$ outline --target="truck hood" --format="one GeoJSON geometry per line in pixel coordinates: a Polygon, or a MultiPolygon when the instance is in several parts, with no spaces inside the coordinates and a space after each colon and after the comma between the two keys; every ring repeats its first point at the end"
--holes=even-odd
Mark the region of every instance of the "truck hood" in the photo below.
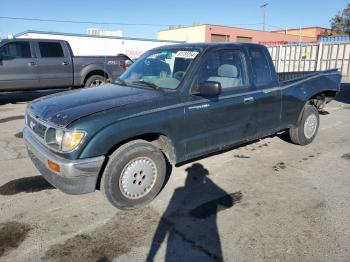
{"type": "Polygon", "coordinates": [[[115,85],[111,84],[99,87],[83,89],[64,92],[43,97],[35,100],[28,105],[28,111],[36,117],[46,122],[49,122],[59,126],[66,126],[72,122],[82,117],[86,116],[106,110],[149,100],[152,100],[164,95],[164,92],[154,90],[115,85]]]}

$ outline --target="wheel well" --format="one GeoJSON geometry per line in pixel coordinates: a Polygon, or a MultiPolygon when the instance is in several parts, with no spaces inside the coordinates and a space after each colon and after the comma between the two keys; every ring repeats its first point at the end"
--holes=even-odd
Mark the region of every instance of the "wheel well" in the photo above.
{"type": "Polygon", "coordinates": [[[102,70],[94,70],[90,72],[85,76],[84,81],[84,85],[85,85],[88,78],[92,76],[97,75],[105,77],[107,79],[109,79],[109,75],[104,71],[102,70]]]}
{"type": "Polygon", "coordinates": [[[114,151],[122,145],[129,142],[134,140],[141,139],[149,142],[161,150],[165,156],[168,162],[175,165],[176,161],[175,149],[174,147],[171,140],[166,136],[162,134],[156,133],[147,133],[149,134],[145,134],[130,138],[119,143],[115,145],[108,151],[107,156],[111,155],[114,151]]]}
{"type": "MultiPolygon", "coordinates": [[[[149,134],[144,134],[139,136],[133,137],[123,141],[113,146],[107,153],[107,158],[118,148],[124,144],[134,140],[141,139],[147,141],[151,143],[162,151],[168,163],[167,164],[171,167],[170,163],[171,164],[175,164],[176,160],[175,149],[170,139],[166,136],[162,134],[154,133],[147,133],[149,134]]],[[[98,177],[96,185],[96,189],[100,189],[100,184],[103,173],[108,161],[105,161],[98,177]]]]}
{"type": "Polygon", "coordinates": [[[306,102],[304,106],[300,112],[298,117],[297,122],[299,122],[301,118],[305,108],[307,105],[311,105],[316,107],[318,111],[322,111],[325,105],[334,99],[338,92],[336,91],[324,91],[319,93],[318,93],[313,96],[307,101],[306,102]]]}
{"type": "Polygon", "coordinates": [[[314,106],[319,110],[322,110],[325,105],[334,99],[337,94],[337,91],[326,91],[316,94],[308,100],[308,104],[310,104],[314,106]]]}

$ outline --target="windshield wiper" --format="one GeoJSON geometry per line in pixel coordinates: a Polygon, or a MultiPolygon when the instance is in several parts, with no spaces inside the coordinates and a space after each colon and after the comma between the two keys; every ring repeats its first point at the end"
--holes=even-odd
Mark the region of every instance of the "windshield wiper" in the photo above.
{"type": "Polygon", "coordinates": [[[136,81],[132,81],[132,83],[137,84],[142,84],[155,89],[158,90],[161,88],[157,85],[153,83],[142,80],[134,80],[136,81]]]}
{"type": "Polygon", "coordinates": [[[127,85],[126,81],[120,78],[118,78],[115,80],[115,84],[116,83],[120,85],[127,86],[127,85]]]}

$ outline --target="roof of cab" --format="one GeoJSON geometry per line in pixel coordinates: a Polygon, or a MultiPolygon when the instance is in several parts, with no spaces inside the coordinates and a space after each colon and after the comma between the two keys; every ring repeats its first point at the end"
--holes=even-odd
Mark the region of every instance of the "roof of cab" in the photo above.
{"type": "Polygon", "coordinates": [[[39,42],[37,41],[42,42],[59,42],[57,41],[63,42],[67,42],[66,40],[54,39],[44,39],[28,38],[13,38],[11,39],[4,39],[0,42],[10,42],[17,41],[15,42],[22,41],[26,41],[39,42]]]}
{"type": "Polygon", "coordinates": [[[163,46],[154,48],[155,49],[183,49],[191,49],[196,48],[205,49],[215,47],[235,47],[250,46],[261,47],[261,45],[253,43],[230,42],[205,42],[203,43],[192,43],[176,44],[163,46]]]}

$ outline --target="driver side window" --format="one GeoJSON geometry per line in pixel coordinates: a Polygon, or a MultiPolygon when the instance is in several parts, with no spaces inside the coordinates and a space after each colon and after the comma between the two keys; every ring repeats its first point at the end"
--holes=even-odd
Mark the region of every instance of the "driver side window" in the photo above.
{"type": "Polygon", "coordinates": [[[220,82],[222,90],[233,89],[242,87],[247,85],[246,74],[245,68],[243,63],[242,54],[240,50],[219,50],[211,53],[202,67],[200,71],[198,83],[202,83],[207,81],[211,81],[220,82]]]}
{"type": "Polygon", "coordinates": [[[0,50],[0,54],[2,57],[13,58],[31,58],[31,55],[30,46],[28,42],[10,42],[12,43],[5,44],[0,50]]]}

